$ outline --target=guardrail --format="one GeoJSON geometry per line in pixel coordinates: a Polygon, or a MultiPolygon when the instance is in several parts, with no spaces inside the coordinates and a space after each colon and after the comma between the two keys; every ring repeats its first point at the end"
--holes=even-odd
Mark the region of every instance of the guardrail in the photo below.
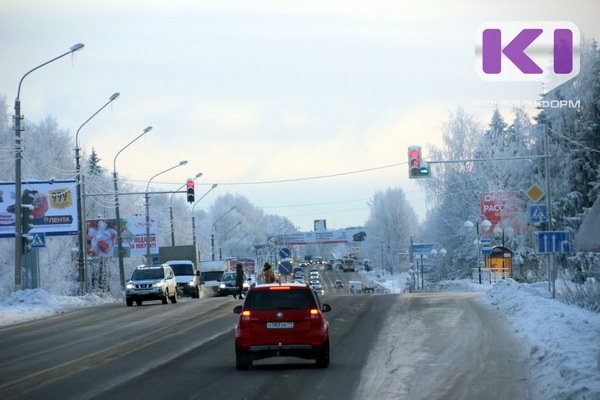
{"type": "Polygon", "coordinates": [[[505,279],[510,278],[510,268],[482,268],[480,269],[476,268],[472,268],[472,280],[475,282],[479,282],[479,273],[481,273],[481,283],[493,283],[505,279]]]}

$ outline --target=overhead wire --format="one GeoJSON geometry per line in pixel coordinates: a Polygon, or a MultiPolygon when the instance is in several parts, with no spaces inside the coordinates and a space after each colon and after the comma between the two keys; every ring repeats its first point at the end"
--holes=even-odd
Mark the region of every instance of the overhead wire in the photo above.
{"type": "Polygon", "coordinates": [[[600,153],[600,150],[590,147],[579,142],[564,135],[557,132],[550,128],[548,128],[552,134],[557,136],[568,141],[569,142],[578,146],[584,148],[593,152],[600,153]]]}
{"type": "MultiPolygon", "coordinates": [[[[400,162],[391,164],[380,166],[357,170],[330,174],[313,176],[294,178],[278,179],[274,180],[239,182],[214,182],[221,186],[251,185],[267,184],[282,183],[303,181],[312,180],[323,179],[356,174],[395,167],[406,164],[408,162],[400,162]]],[[[156,182],[157,184],[176,184],[172,182],[156,182]]],[[[214,183],[198,183],[197,186],[204,185],[211,185],[214,183]]],[[[138,180],[131,180],[129,181],[142,183],[146,181],[138,180]]]]}

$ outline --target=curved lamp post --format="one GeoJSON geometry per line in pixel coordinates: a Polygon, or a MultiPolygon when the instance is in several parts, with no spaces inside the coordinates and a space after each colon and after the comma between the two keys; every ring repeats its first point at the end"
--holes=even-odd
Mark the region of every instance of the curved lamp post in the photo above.
{"type": "Polygon", "coordinates": [[[116,221],[118,256],[119,270],[121,289],[124,290],[125,288],[124,263],[124,260],[121,231],[121,224],[118,194],[117,174],[116,165],[116,161],[118,156],[128,147],[140,138],[147,133],[152,130],[152,126],[149,126],[144,129],[142,133],[135,138],[117,152],[113,160],[113,178],[114,188],[116,221]]]}
{"type": "Polygon", "coordinates": [[[216,225],[217,222],[228,214],[236,208],[234,204],[229,210],[219,217],[212,223],[211,244],[212,259],[214,262],[215,258],[214,237],[215,233],[216,225]]]}
{"type": "MultiPolygon", "coordinates": [[[[181,186],[173,193],[171,195],[169,203],[170,224],[171,238],[171,246],[175,246],[174,224],[172,202],[174,194],[178,192],[180,190],[187,185],[187,182],[181,186]]],[[[203,174],[201,171],[194,176],[193,180],[194,180],[202,176],[203,174]]]]}
{"type": "Polygon", "coordinates": [[[151,177],[147,184],[145,195],[146,220],[146,261],[147,265],[151,265],[150,242],[150,225],[149,202],[149,186],[151,182],[154,178],[180,166],[187,164],[187,160],[181,160],[178,164],[160,172],[155,175],[151,177]]]}
{"type": "MultiPolygon", "coordinates": [[[[240,221],[235,225],[224,233],[222,236],[222,238],[227,236],[229,232],[233,231],[236,228],[243,223],[240,221]]],[[[219,245],[219,260],[222,260],[222,242],[223,240],[221,238],[219,245]]]]}
{"type": "Polygon", "coordinates": [[[193,245],[196,246],[196,238],[195,219],[195,215],[194,210],[196,205],[207,195],[219,185],[215,183],[216,184],[213,184],[211,188],[205,193],[193,204],[192,209],[192,229],[193,241],[193,245]]]}
{"type": "Polygon", "coordinates": [[[110,96],[108,101],[84,122],[79,127],[76,132],[75,139],[75,152],[76,174],[77,184],[76,182],[77,202],[78,236],[78,267],[80,287],[81,294],[87,291],[87,273],[85,259],[85,216],[83,208],[82,189],[82,178],[80,160],[80,150],[78,137],[80,132],[83,127],[106,107],[120,96],[120,92],[115,92],[110,96]]]}
{"type": "Polygon", "coordinates": [[[22,212],[22,191],[21,182],[22,178],[21,167],[22,152],[21,139],[21,121],[23,117],[21,114],[21,107],[20,96],[21,86],[25,78],[31,73],[65,56],[73,53],[83,48],[85,44],[79,43],[70,47],[69,51],[62,54],[48,61],[37,66],[25,73],[19,81],[17,93],[14,106],[15,114],[14,119],[15,141],[15,234],[15,290],[20,290],[22,286],[21,274],[23,247],[21,216],[22,212]]]}

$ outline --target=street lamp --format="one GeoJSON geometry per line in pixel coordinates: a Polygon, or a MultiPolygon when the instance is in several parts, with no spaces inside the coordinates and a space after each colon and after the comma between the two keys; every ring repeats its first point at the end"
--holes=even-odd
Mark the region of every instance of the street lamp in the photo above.
{"type": "Polygon", "coordinates": [[[25,73],[19,81],[17,93],[14,106],[15,114],[14,119],[15,141],[15,291],[20,290],[22,285],[21,276],[21,267],[23,251],[21,213],[22,215],[22,194],[21,181],[22,177],[21,168],[21,160],[23,155],[21,141],[21,121],[23,117],[21,114],[21,107],[20,96],[21,86],[25,78],[31,73],[42,67],[83,48],[85,44],[79,43],[70,47],[69,51],[62,54],[44,63],[39,65],[25,73]]]}
{"type": "Polygon", "coordinates": [[[216,223],[236,208],[235,204],[226,212],[218,218],[212,223],[211,243],[212,261],[216,260],[215,259],[214,236],[215,235],[216,223]]]}
{"type": "MultiPolygon", "coordinates": [[[[230,232],[243,223],[240,221],[235,225],[224,233],[222,236],[226,237],[229,232],[230,232]]],[[[221,239],[219,246],[219,260],[223,259],[222,258],[222,241],[221,239]]]]}
{"type": "Polygon", "coordinates": [[[471,229],[476,226],[477,242],[477,258],[478,276],[479,284],[482,284],[481,267],[480,257],[481,251],[480,246],[481,244],[480,233],[486,233],[490,228],[491,228],[492,224],[489,220],[485,219],[482,221],[477,220],[476,224],[469,220],[465,221],[463,225],[464,228],[471,229]],[[480,231],[480,225],[481,227],[481,232],[480,231]]]}
{"type": "Polygon", "coordinates": [[[117,177],[116,162],[117,158],[120,154],[124,150],[140,138],[147,133],[153,129],[150,125],[144,129],[142,133],[135,138],[122,148],[117,153],[114,158],[113,163],[113,179],[114,187],[115,205],[117,238],[118,254],[119,269],[121,288],[123,291],[125,288],[124,264],[123,257],[124,259],[123,251],[121,231],[120,208],[118,196],[118,190],[117,177]]]}
{"type": "Polygon", "coordinates": [[[231,246],[230,251],[230,252],[232,256],[234,255],[234,251],[233,250],[238,246],[241,241],[245,239],[248,235],[249,234],[245,234],[245,235],[241,237],[238,241],[231,246]]]}
{"type": "Polygon", "coordinates": [[[196,245],[196,239],[195,218],[195,214],[194,210],[196,205],[207,195],[219,185],[215,183],[216,184],[213,184],[211,188],[205,193],[193,204],[192,209],[192,228],[193,242],[194,248],[196,245]]]}
{"type": "MultiPolygon", "coordinates": [[[[172,202],[174,194],[187,185],[187,182],[181,186],[173,193],[171,195],[169,203],[170,224],[171,236],[171,246],[175,246],[174,224],[172,202]]],[[[202,176],[203,174],[201,171],[194,176],[194,183],[197,178],[202,176]]]]}
{"type": "Polygon", "coordinates": [[[151,265],[150,244],[150,225],[149,202],[149,186],[151,182],[154,178],[180,166],[187,164],[187,160],[181,160],[178,164],[160,172],[155,175],[151,177],[147,184],[145,195],[146,220],[146,261],[148,265],[151,265]]]}
{"type": "Polygon", "coordinates": [[[108,101],[85,121],[76,131],[75,140],[75,153],[76,175],[77,181],[76,185],[77,201],[78,236],[78,267],[80,287],[81,294],[86,291],[87,283],[87,275],[85,265],[85,221],[82,196],[82,178],[80,162],[80,150],[78,137],[81,130],[85,125],[106,107],[120,96],[120,92],[115,92],[110,96],[108,101]]]}

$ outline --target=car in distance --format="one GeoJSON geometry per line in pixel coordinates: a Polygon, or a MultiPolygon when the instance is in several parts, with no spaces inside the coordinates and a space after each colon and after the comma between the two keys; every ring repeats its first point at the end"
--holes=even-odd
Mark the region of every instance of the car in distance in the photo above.
{"type": "Polygon", "coordinates": [[[337,279],[334,284],[334,289],[342,289],[344,287],[343,282],[339,279],[337,279]]]}
{"type": "Polygon", "coordinates": [[[279,284],[259,284],[248,291],[244,304],[234,307],[233,312],[239,315],[235,330],[235,340],[236,368],[240,370],[248,369],[252,365],[253,361],[271,357],[287,356],[316,360],[316,366],[320,368],[326,368],[330,361],[329,334],[329,324],[323,314],[331,310],[329,304],[321,304],[318,296],[309,285],[299,283],[279,284]]]}
{"type": "Polygon", "coordinates": [[[171,267],[167,263],[162,265],[152,266],[141,265],[135,269],[130,279],[126,284],[126,305],[131,307],[134,301],[138,307],[142,305],[143,301],[154,300],[161,300],[163,304],[167,304],[169,299],[173,303],[177,303],[177,289],[175,275],[171,267]]]}
{"type": "MultiPolygon", "coordinates": [[[[236,294],[238,293],[238,287],[236,284],[236,280],[237,272],[233,271],[223,273],[218,289],[217,296],[224,296],[236,294]]],[[[244,279],[242,293],[245,294],[248,290],[250,286],[248,280],[245,276],[244,279]]]]}

